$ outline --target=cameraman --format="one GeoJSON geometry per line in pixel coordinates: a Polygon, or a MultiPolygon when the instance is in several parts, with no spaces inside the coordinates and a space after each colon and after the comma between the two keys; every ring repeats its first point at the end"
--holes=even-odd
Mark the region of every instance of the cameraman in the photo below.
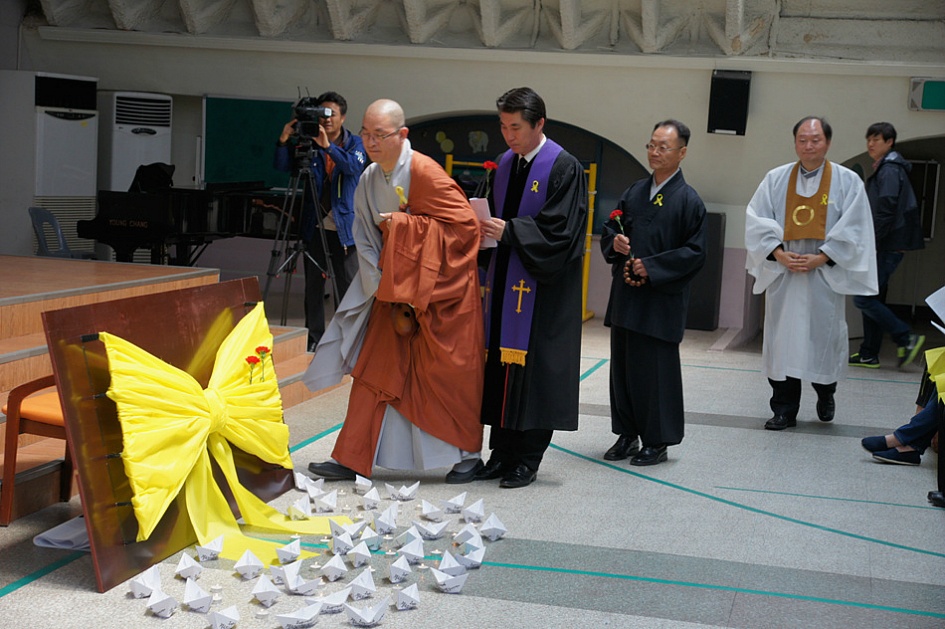
{"type": "MultiPolygon", "coordinates": [[[[313,123],[301,124],[296,117],[285,125],[280,136],[275,153],[275,168],[285,172],[292,172],[296,151],[312,148],[311,169],[315,186],[314,198],[319,208],[312,207],[312,195],[308,190],[303,191],[303,209],[299,236],[305,244],[307,253],[323,268],[327,268],[322,241],[318,233],[318,217],[315,211],[321,211],[321,222],[330,253],[333,279],[336,283],[338,302],[357,273],[358,263],[352,228],[354,218],[353,196],[361,174],[367,165],[363,144],[359,136],[351,133],[343,127],[347,109],[346,100],[338,93],[329,91],[318,96],[313,103],[317,108],[318,130],[315,136],[313,123]],[[313,129],[309,138],[298,132],[299,127],[313,129]]],[[[305,288],[305,322],[309,332],[309,350],[313,351],[325,329],[324,295],[325,277],[320,269],[312,263],[308,256],[304,256],[305,288]]]]}

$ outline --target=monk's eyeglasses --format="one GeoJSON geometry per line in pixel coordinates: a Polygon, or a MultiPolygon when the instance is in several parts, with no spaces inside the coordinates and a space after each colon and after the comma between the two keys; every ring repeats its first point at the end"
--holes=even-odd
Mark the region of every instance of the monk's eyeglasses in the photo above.
{"type": "Polygon", "coordinates": [[[644,146],[648,152],[652,152],[658,154],[681,150],[684,147],[677,147],[659,146],[649,143],[644,146]]]}
{"type": "Polygon", "coordinates": [[[368,132],[363,129],[360,132],[360,136],[364,142],[368,142],[372,140],[377,143],[379,143],[384,140],[392,136],[397,134],[403,127],[399,127],[392,132],[382,135],[380,135],[368,132]]]}

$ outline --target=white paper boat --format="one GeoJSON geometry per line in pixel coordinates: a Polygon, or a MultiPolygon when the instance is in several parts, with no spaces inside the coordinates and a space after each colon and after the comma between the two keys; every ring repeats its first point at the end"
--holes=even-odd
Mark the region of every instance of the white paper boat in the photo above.
{"type": "Polygon", "coordinates": [[[390,603],[389,597],[372,607],[360,609],[352,606],[346,603],[344,607],[345,612],[353,625],[364,627],[369,627],[374,626],[380,623],[384,616],[390,603]]]}
{"type": "Polygon", "coordinates": [[[301,577],[302,560],[284,566],[284,581],[287,589],[293,594],[308,595],[313,594],[322,587],[321,579],[311,580],[306,580],[301,577]]]}
{"type": "Polygon", "coordinates": [[[198,563],[187,553],[183,553],[177,565],[175,573],[178,576],[184,579],[193,578],[197,578],[203,570],[203,567],[198,563]]]}
{"type": "Polygon", "coordinates": [[[336,581],[344,576],[347,572],[347,568],[341,555],[334,555],[331,559],[322,566],[320,570],[325,577],[332,582],[336,581]]]}
{"type": "Polygon", "coordinates": [[[191,578],[186,580],[184,591],[183,604],[187,606],[190,611],[201,613],[205,613],[209,610],[212,603],[212,596],[198,585],[194,579],[191,578]]]}
{"type": "Polygon", "coordinates": [[[355,492],[359,494],[363,495],[370,490],[373,486],[373,482],[369,479],[362,476],[356,473],[355,484],[355,492]]]}
{"type": "Polygon", "coordinates": [[[456,561],[468,570],[473,569],[477,569],[481,566],[484,556],[485,549],[481,547],[477,547],[472,549],[464,555],[459,555],[455,556],[456,561]]]}
{"type": "Polygon", "coordinates": [[[196,545],[197,556],[199,561],[210,561],[218,559],[220,552],[222,551],[224,538],[221,535],[204,546],[196,545]]]}
{"type": "Polygon", "coordinates": [[[395,538],[396,542],[400,547],[418,539],[423,539],[415,523],[406,530],[395,538]]]}
{"type": "Polygon", "coordinates": [[[281,584],[285,583],[285,570],[283,566],[270,565],[269,570],[269,574],[271,581],[275,584],[281,584]]]}
{"type": "Polygon", "coordinates": [[[388,483],[384,483],[391,500],[402,501],[406,501],[413,500],[415,497],[420,484],[419,481],[408,487],[402,485],[399,489],[388,483]]]}
{"type": "Polygon", "coordinates": [[[412,565],[418,564],[424,557],[424,551],[422,539],[416,539],[401,547],[398,552],[412,565]]]}
{"type": "Polygon", "coordinates": [[[351,563],[353,567],[357,568],[369,563],[372,555],[370,550],[366,542],[362,541],[347,553],[346,557],[351,563]]]}
{"type": "Polygon", "coordinates": [[[398,583],[403,582],[412,571],[409,562],[405,556],[401,555],[398,559],[390,564],[389,571],[389,579],[391,583],[398,583]]]}
{"type": "Polygon", "coordinates": [[[390,508],[388,508],[374,519],[374,528],[379,535],[383,535],[391,533],[396,530],[396,514],[391,512],[390,508]]]}
{"type": "Polygon", "coordinates": [[[506,527],[493,512],[480,527],[479,531],[481,535],[494,542],[504,536],[507,531],[506,527]]]}
{"type": "Polygon", "coordinates": [[[323,513],[334,512],[337,504],[337,489],[325,494],[315,499],[316,512],[323,513]]]}
{"type": "Polygon", "coordinates": [[[304,520],[309,519],[312,515],[312,507],[310,498],[306,495],[299,498],[290,505],[287,510],[287,515],[293,520],[304,520]]]}
{"type": "Polygon", "coordinates": [[[434,522],[440,522],[444,519],[445,515],[444,511],[426,500],[421,500],[421,514],[424,519],[434,522]]]}
{"type": "Polygon", "coordinates": [[[155,564],[131,580],[129,584],[132,595],[136,598],[142,598],[149,597],[153,591],[161,589],[159,565],[155,564]]]}
{"type": "Polygon", "coordinates": [[[471,539],[479,537],[479,533],[474,525],[468,522],[461,530],[454,535],[452,539],[455,544],[462,544],[471,539]]]}
{"type": "Polygon", "coordinates": [[[423,539],[429,541],[435,540],[441,538],[450,523],[448,520],[443,522],[432,522],[430,523],[414,522],[414,525],[422,538],[423,539]]]}
{"type": "Polygon", "coordinates": [[[329,519],[330,535],[333,536],[338,536],[343,534],[347,532],[343,525],[332,518],[329,519]]]}
{"type": "Polygon", "coordinates": [[[349,584],[351,591],[350,596],[352,600],[361,600],[372,597],[376,593],[377,589],[373,579],[373,574],[369,568],[364,570],[354,579],[349,584]]]}
{"type": "Polygon", "coordinates": [[[276,620],[283,629],[305,629],[316,624],[322,605],[319,603],[314,603],[301,608],[293,612],[276,615],[276,620]]]}
{"type": "Polygon", "coordinates": [[[448,500],[441,502],[442,508],[445,513],[452,514],[460,513],[467,497],[467,492],[463,492],[448,500]]]}
{"type": "Polygon", "coordinates": [[[147,602],[147,606],[150,611],[161,618],[168,618],[176,611],[178,604],[175,598],[165,593],[159,589],[154,589],[150,595],[147,602]]]}
{"type": "Polygon", "coordinates": [[[305,491],[306,483],[310,478],[303,473],[296,471],[293,474],[295,490],[296,489],[300,491],[305,491]]]}
{"type": "Polygon", "coordinates": [[[336,555],[345,555],[354,547],[354,543],[350,535],[346,531],[340,535],[337,535],[332,538],[332,553],[336,555]]]}
{"type": "Polygon", "coordinates": [[[300,539],[296,539],[288,544],[276,548],[277,556],[281,564],[287,564],[296,561],[301,555],[300,539]]]}
{"type": "Polygon", "coordinates": [[[314,481],[309,479],[305,487],[306,494],[311,501],[315,501],[326,493],[323,487],[324,479],[320,478],[314,481]]]}
{"type": "Polygon", "coordinates": [[[251,593],[261,605],[267,608],[273,605],[281,594],[281,592],[267,576],[263,574],[254,586],[251,593]]]}
{"type": "Polygon", "coordinates": [[[362,499],[362,505],[365,511],[370,511],[376,509],[380,501],[380,497],[377,488],[373,487],[365,493],[362,499]]]}
{"type": "Polygon", "coordinates": [[[464,574],[466,572],[466,568],[456,560],[453,555],[446,551],[443,555],[438,567],[438,570],[451,576],[456,576],[460,574],[464,574]]]}
{"type": "Polygon", "coordinates": [[[467,522],[479,523],[484,517],[484,499],[479,499],[468,507],[464,508],[462,511],[462,517],[467,522]]]}
{"type": "Polygon", "coordinates": [[[460,593],[470,573],[465,573],[455,576],[449,575],[434,568],[429,569],[434,576],[438,588],[445,593],[456,594],[460,593]]]}
{"type": "Polygon", "coordinates": [[[368,521],[362,520],[343,525],[344,531],[348,533],[352,539],[355,539],[364,529],[368,527],[368,521]]]}
{"type": "Polygon", "coordinates": [[[360,539],[361,542],[366,544],[369,549],[373,551],[379,550],[382,544],[382,539],[374,530],[369,527],[365,527],[361,534],[360,539]]]}
{"type": "Polygon", "coordinates": [[[343,607],[348,598],[351,591],[350,586],[336,592],[322,597],[310,598],[305,599],[307,603],[311,604],[318,603],[322,605],[320,612],[322,614],[331,614],[343,612],[343,607]]]}
{"type": "Polygon", "coordinates": [[[419,604],[420,598],[418,586],[414,583],[398,592],[396,604],[396,608],[401,611],[416,609],[419,604]]]}
{"type": "Polygon", "coordinates": [[[236,606],[232,606],[217,612],[211,612],[209,618],[211,625],[211,629],[232,629],[236,626],[240,619],[240,615],[236,606]]]}
{"type": "Polygon", "coordinates": [[[237,562],[235,563],[234,568],[245,580],[251,580],[260,574],[263,569],[263,564],[255,554],[250,550],[246,550],[237,562]]]}

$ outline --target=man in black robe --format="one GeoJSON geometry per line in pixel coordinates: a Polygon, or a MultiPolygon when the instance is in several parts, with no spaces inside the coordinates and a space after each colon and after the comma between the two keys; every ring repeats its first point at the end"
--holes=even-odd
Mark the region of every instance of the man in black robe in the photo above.
{"type": "Polygon", "coordinates": [[[657,124],[646,147],[652,175],[635,183],[623,193],[617,209],[603,226],[601,246],[606,261],[612,265],[612,287],[604,323],[611,328],[611,355],[610,386],[612,429],[619,439],[603,456],[608,460],[621,460],[632,456],[631,465],[654,465],[667,460],[667,446],[680,443],[684,433],[684,412],[679,346],[684,333],[689,296],[689,284],[704,264],[706,255],[706,209],[698,194],[684,180],[680,165],[686,154],[690,131],[682,122],[667,120],[657,124]],[[638,445],[638,437],[642,440],[642,451],[638,445]]]}
{"type": "Polygon", "coordinates": [[[500,158],[490,199],[495,216],[482,224],[482,235],[499,242],[491,257],[485,286],[484,311],[487,353],[481,422],[491,426],[489,445],[492,451],[489,463],[475,474],[476,480],[501,479],[500,487],[520,488],[533,482],[554,430],[577,430],[582,309],[582,263],[587,221],[587,187],[582,163],[544,135],[545,103],[531,88],[515,88],[497,99],[501,130],[509,150],[500,158]]]}

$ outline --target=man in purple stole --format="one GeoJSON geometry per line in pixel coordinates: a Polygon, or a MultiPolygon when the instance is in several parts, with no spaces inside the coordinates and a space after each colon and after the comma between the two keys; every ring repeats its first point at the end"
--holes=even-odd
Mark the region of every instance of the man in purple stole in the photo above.
{"type": "Polygon", "coordinates": [[[620,460],[631,457],[631,465],[655,465],[667,460],[667,446],[679,444],[684,437],[684,408],[679,346],[684,334],[689,298],[689,285],[704,264],[706,256],[706,209],[696,191],[686,183],[680,165],[686,154],[690,133],[687,126],[676,120],[665,120],[655,126],[646,148],[652,175],[636,182],[623,193],[612,219],[604,224],[600,243],[605,260],[612,265],[612,286],[604,324],[611,329],[610,389],[612,430],[618,437],[616,443],[603,455],[606,460],[620,460]]]}
{"type": "Polygon", "coordinates": [[[582,263],[587,221],[587,187],[582,163],[544,135],[545,105],[540,96],[528,87],[510,90],[497,100],[502,135],[510,149],[500,157],[490,200],[495,215],[481,226],[482,236],[496,239],[499,244],[492,253],[485,284],[484,311],[487,356],[481,422],[491,426],[489,446],[492,452],[488,464],[476,473],[475,480],[500,479],[501,488],[525,487],[533,482],[554,430],[576,430],[578,426],[579,372],[582,316],[582,263]]]}

